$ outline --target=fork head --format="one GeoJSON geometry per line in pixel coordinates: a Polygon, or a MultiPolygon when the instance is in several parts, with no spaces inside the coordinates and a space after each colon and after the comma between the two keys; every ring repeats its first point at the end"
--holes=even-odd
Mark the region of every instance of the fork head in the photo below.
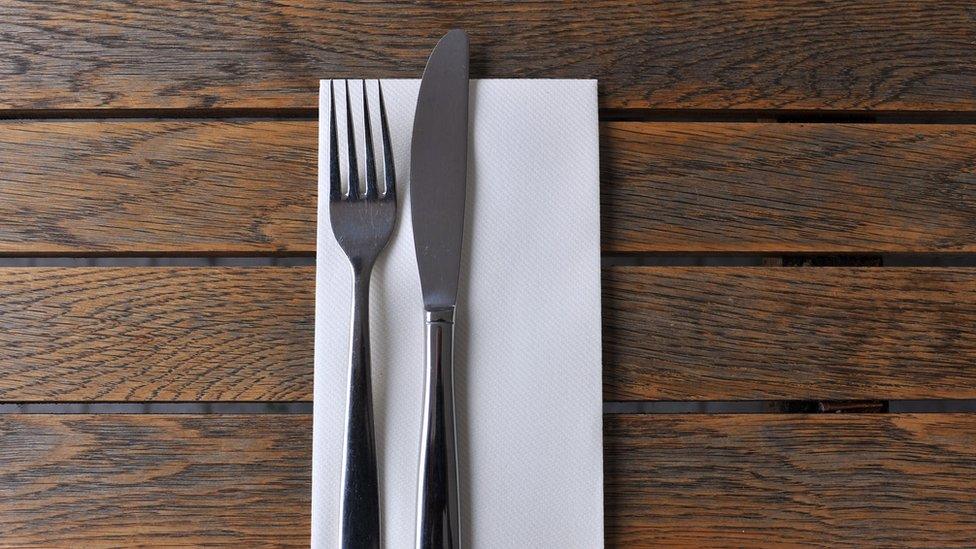
{"type": "Polygon", "coordinates": [[[379,112],[385,185],[381,192],[378,188],[375,159],[365,80],[362,85],[365,175],[365,192],[360,187],[354,127],[348,80],[345,84],[346,103],[348,181],[345,192],[342,188],[339,160],[334,84],[330,83],[330,214],[333,233],[337,241],[355,268],[370,268],[389,240],[396,223],[396,197],[394,164],[381,85],[377,82],[379,89],[379,112]]]}

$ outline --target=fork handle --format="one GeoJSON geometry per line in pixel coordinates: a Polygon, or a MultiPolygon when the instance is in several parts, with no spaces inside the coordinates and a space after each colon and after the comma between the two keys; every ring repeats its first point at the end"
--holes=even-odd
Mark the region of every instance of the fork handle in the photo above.
{"type": "Polygon", "coordinates": [[[354,294],[352,315],[348,394],[344,443],[341,510],[341,547],[345,549],[380,548],[380,515],[373,420],[370,365],[369,322],[369,282],[371,269],[354,266],[354,294]]]}
{"type": "Polygon", "coordinates": [[[454,308],[439,310],[425,311],[425,360],[426,366],[422,438],[420,458],[416,547],[420,549],[458,549],[460,545],[459,518],[459,486],[454,406],[453,359],[454,308]]]}

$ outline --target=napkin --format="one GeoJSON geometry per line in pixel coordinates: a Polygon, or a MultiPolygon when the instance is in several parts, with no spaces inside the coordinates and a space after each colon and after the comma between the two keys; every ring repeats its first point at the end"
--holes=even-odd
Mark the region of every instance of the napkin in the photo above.
{"type": "MultiPolygon", "coordinates": [[[[600,547],[603,543],[600,266],[597,84],[595,80],[489,80],[471,80],[466,218],[455,340],[455,387],[461,487],[462,541],[473,548],[600,547]]],[[[410,218],[410,138],[420,80],[383,80],[382,86],[395,158],[399,199],[398,226],[372,274],[370,306],[374,409],[384,544],[391,548],[413,548],[424,373],[422,300],[410,218]]],[[[328,206],[329,80],[320,82],[319,158],[312,499],[312,541],[315,548],[337,548],[352,279],[349,264],[332,235],[328,206]]],[[[360,163],[363,158],[361,81],[349,81],[360,163]]],[[[335,81],[338,135],[346,135],[344,81],[335,81]]],[[[373,129],[379,128],[376,81],[366,81],[373,129]]],[[[345,147],[339,147],[344,181],[346,177],[345,147]]]]}

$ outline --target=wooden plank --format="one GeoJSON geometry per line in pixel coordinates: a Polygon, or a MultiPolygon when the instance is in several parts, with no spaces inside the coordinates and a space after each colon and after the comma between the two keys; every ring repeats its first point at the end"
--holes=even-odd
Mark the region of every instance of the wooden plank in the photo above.
{"type": "Polygon", "coordinates": [[[15,254],[153,253],[214,254],[313,253],[315,240],[316,166],[316,124],[312,121],[203,121],[179,122],[115,121],[0,121],[0,158],[4,158],[0,181],[0,253],[15,254]]]}
{"type": "Polygon", "coordinates": [[[313,268],[0,268],[0,401],[280,401],[311,400],[314,311],[313,268]]]}
{"type": "Polygon", "coordinates": [[[604,359],[604,396],[606,400],[895,399],[976,398],[976,277],[976,271],[965,268],[711,268],[622,267],[603,270],[604,359]]]}
{"type": "Polygon", "coordinates": [[[256,547],[261,546],[308,546],[310,534],[311,416],[266,415],[242,416],[224,415],[188,416],[175,415],[0,415],[0,480],[5,494],[0,500],[0,537],[6,547],[130,547],[147,545],[256,547]]]}
{"type": "MultiPolygon", "coordinates": [[[[607,253],[928,252],[976,252],[976,125],[903,125],[636,123],[603,124],[602,179],[603,249],[607,253]]],[[[237,120],[171,121],[117,120],[113,121],[0,121],[0,157],[5,159],[0,181],[0,254],[206,253],[211,254],[315,253],[316,121],[237,120]]]]}
{"type": "MultiPolygon", "coordinates": [[[[729,268],[613,267],[604,270],[604,397],[609,400],[865,399],[976,398],[976,375],[970,366],[976,356],[975,271],[963,268],[729,268]]],[[[0,268],[0,387],[0,401],[193,401],[198,400],[283,401],[312,399],[313,268],[0,268]]]]}
{"type": "Polygon", "coordinates": [[[604,251],[618,253],[649,252],[868,252],[974,252],[976,243],[976,125],[841,124],[632,123],[620,122],[602,125],[602,237],[604,251]]]}
{"type": "Polygon", "coordinates": [[[683,415],[605,416],[605,446],[606,540],[609,547],[972,547],[976,523],[976,414],[931,414],[793,415],[683,415]]]}
{"type": "MultiPolygon", "coordinates": [[[[970,414],[848,415],[681,415],[607,416],[605,426],[606,545],[631,547],[776,545],[885,546],[969,546],[975,526],[976,417],[970,414]]],[[[169,544],[243,546],[309,544],[311,421],[308,416],[17,415],[0,416],[0,478],[9,495],[0,501],[0,534],[6,543],[21,546],[73,545],[92,547],[169,544]]]]}
{"type": "Polygon", "coordinates": [[[976,58],[971,54],[976,35],[970,2],[950,0],[936,2],[873,0],[858,2],[794,0],[779,2],[731,4],[718,0],[689,3],[600,0],[581,3],[482,0],[462,3],[328,2],[289,0],[269,4],[225,0],[205,4],[188,0],[164,0],[145,5],[121,1],[99,2],[14,0],[0,7],[0,47],[5,53],[0,70],[0,108],[314,107],[320,77],[419,77],[426,57],[437,38],[451,27],[465,28],[472,36],[472,75],[478,77],[551,77],[600,78],[604,107],[680,109],[841,109],[976,110],[976,58]]]}

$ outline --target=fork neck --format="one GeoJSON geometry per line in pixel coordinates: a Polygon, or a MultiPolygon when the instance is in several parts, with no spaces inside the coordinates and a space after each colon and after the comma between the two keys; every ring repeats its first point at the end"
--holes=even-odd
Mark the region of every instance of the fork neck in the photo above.
{"type": "Polygon", "coordinates": [[[369,279],[374,265],[374,260],[372,259],[359,257],[359,258],[350,259],[350,262],[354,276],[357,281],[361,278],[369,279]]]}
{"type": "Polygon", "coordinates": [[[373,266],[373,262],[351,261],[353,276],[354,322],[362,322],[367,323],[366,329],[368,329],[368,310],[369,294],[371,273],[373,266]]]}

